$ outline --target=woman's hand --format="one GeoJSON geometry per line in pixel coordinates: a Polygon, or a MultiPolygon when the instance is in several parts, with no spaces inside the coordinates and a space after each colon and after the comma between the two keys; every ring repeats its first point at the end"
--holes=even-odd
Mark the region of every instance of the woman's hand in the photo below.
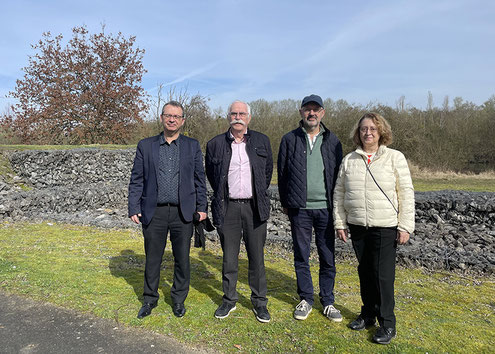
{"type": "Polygon", "coordinates": [[[348,234],[348,230],[346,229],[338,229],[337,231],[336,229],[337,235],[337,237],[344,242],[346,242],[348,234]]]}
{"type": "Polygon", "coordinates": [[[409,233],[408,233],[405,231],[399,231],[398,229],[397,236],[397,241],[399,245],[403,245],[408,242],[408,241],[410,237],[409,233]]]}

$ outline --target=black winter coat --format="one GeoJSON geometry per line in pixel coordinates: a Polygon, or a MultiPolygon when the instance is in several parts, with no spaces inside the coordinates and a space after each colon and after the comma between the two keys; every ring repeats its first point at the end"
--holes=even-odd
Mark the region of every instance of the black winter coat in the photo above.
{"type": "MultiPolygon", "coordinates": [[[[231,145],[233,140],[230,136],[230,132],[228,131],[217,136],[210,140],[207,144],[205,163],[207,177],[214,193],[211,202],[211,210],[213,218],[213,224],[217,227],[222,227],[229,197],[228,184],[228,174],[232,151],[231,145]]],[[[264,134],[248,129],[246,135],[246,152],[250,160],[253,189],[253,195],[256,211],[261,221],[265,221],[269,218],[270,210],[270,199],[268,193],[273,171],[273,161],[271,148],[269,138],[264,134]]]]}
{"type": "MultiPolygon", "coordinates": [[[[278,188],[282,207],[287,208],[305,208],[307,195],[307,145],[306,134],[301,127],[303,122],[301,120],[300,127],[284,135],[280,145],[277,164],[278,170],[278,188]]],[[[321,123],[324,128],[323,139],[321,147],[321,151],[324,165],[324,173],[326,189],[326,194],[328,202],[328,207],[331,211],[333,204],[333,192],[339,169],[343,156],[341,143],[335,135],[321,123]]]]}

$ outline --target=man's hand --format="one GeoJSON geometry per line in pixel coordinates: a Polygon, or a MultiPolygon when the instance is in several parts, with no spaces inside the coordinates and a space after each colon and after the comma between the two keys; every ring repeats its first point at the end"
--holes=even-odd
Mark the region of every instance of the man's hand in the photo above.
{"type": "Polygon", "coordinates": [[[136,215],[132,215],[130,218],[134,223],[139,224],[140,222],[139,218],[143,215],[139,214],[134,214],[136,215]]]}
{"type": "Polygon", "coordinates": [[[346,229],[338,229],[336,230],[337,234],[337,237],[341,240],[346,243],[348,235],[348,230],[346,229]]]}
{"type": "Polygon", "coordinates": [[[398,229],[397,236],[397,241],[399,245],[403,245],[408,242],[408,241],[410,237],[409,233],[408,233],[405,231],[399,231],[398,229]]]}
{"type": "Polygon", "coordinates": [[[199,214],[200,218],[199,220],[200,222],[206,219],[207,217],[207,213],[203,212],[196,212],[199,214]]]}

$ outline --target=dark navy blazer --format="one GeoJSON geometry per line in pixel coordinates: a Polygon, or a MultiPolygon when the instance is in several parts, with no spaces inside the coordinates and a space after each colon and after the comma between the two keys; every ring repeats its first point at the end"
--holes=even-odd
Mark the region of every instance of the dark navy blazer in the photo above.
{"type": "MultiPolygon", "coordinates": [[[[137,146],[136,153],[130,179],[128,194],[128,213],[129,217],[137,214],[142,214],[141,221],[144,225],[148,225],[153,217],[157,203],[158,186],[157,179],[159,168],[159,159],[160,137],[163,134],[141,140],[137,146]]],[[[203,163],[203,157],[200,146],[198,141],[180,134],[179,155],[179,206],[182,217],[187,222],[192,221],[194,212],[196,211],[207,212],[207,202],[205,178],[203,163]]]]}

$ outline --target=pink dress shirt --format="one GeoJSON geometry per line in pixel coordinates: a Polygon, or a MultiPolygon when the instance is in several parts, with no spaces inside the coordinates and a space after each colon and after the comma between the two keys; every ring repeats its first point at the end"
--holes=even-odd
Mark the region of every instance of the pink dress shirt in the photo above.
{"type": "Polygon", "coordinates": [[[234,199],[247,199],[252,198],[252,185],[251,168],[248,156],[246,152],[246,139],[245,136],[241,142],[233,141],[231,145],[232,149],[232,155],[229,168],[228,176],[229,198],[234,199]]]}

